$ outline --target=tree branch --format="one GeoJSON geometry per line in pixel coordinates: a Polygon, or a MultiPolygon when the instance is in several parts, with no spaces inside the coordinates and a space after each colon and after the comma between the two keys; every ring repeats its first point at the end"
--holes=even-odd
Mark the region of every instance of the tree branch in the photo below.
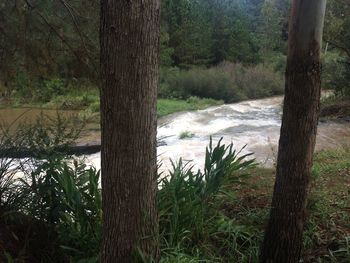
{"type": "Polygon", "coordinates": [[[326,43],[327,42],[336,48],[346,53],[349,58],[350,58],[350,49],[347,49],[349,48],[343,46],[340,44],[333,41],[329,39],[325,38],[326,43]]]}
{"type": "MultiPolygon", "coordinates": [[[[29,8],[30,8],[35,11],[38,15],[44,22],[58,37],[68,48],[73,54],[80,62],[88,67],[90,66],[84,61],[82,59],[77,53],[67,40],[58,32],[54,26],[50,24],[46,18],[37,10],[34,9],[34,8],[28,0],[25,0],[25,1],[29,8]]],[[[96,76],[98,76],[98,72],[96,67],[93,62],[92,60],[91,62],[93,66],[94,70],[94,71],[96,74],[96,76]]]]}

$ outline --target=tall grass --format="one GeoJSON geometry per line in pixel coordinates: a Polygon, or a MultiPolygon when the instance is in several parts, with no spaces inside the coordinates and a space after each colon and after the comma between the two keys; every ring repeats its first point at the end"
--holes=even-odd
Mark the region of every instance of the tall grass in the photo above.
{"type": "Polygon", "coordinates": [[[5,258],[12,258],[17,262],[67,262],[85,258],[95,258],[99,251],[99,246],[101,235],[101,220],[102,216],[101,197],[99,185],[99,172],[91,167],[87,167],[82,161],[62,152],[64,148],[72,144],[78,136],[80,129],[75,119],[65,119],[59,116],[55,120],[41,115],[35,124],[19,125],[16,131],[9,129],[4,129],[0,137],[0,143],[2,147],[2,157],[7,154],[12,155],[19,151],[31,152],[31,157],[20,159],[0,158],[0,231],[5,233],[0,239],[0,261],[5,258]],[[3,243],[6,236],[8,241],[3,243]]]}
{"type": "MultiPolygon", "coordinates": [[[[220,196],[228,194],[225,187],[240,184],[242,179],[247,175],[244,172],[253,165],[254,160],[245,160],[250,154],[239,156],[239,153],[234,150],[232,144],[226,146],[221,144],[221,140],[214,147],[211,140],[206,150],[204,171],[193,171],[193,167],[190,162],[184,163],[181,158],[178,162],[172,162],[173,168],[167,177],[163,178],[160,182],[160,189],[158,195],[158,201],[160,229],[162,249],[166,255],[170,251],[183,251],[182,253],[196,257],[195,253],[200,253],[200,258],[205,259],[212,259],[216,257],[223,257],[215,250],[220,249],[230,251],[227,256],[232,260],[237,259],[242,243],[245,243],[250,234],[245,235],[244,230],[238,226],[235,228],[234,223],[227,218],[220,212],[219,205],[221,200],[220,196]],[[229,236],[234,237],[240,236],[236,241],[236,246],[234,250],[229,250],[233,244],[221,240],[229,236]],[[222,247],[216,247],[217,243],[221,243],[222,247]]],[[[170,254],[170,259],[174,256],[170,254]]]]}
{"type": "Polygon", "coordinates": [[[170,98],[168,97],[185,99],[191,96],[196,96],[202,98],[210,98],[220,100],[227,102],[234,102],[246,99],[253,99],[282,94],[284,89],[284,83],[282,74],[277,72],[270,68],[263,65],[249,66],[244,66],[240,64],[235,64],[226,62],[221,64],[214,68],[205,69],[201,68],[196,68],[186,71],[181,71],[174,69],[163,70],[160,83],[159,97],[170,98]]]}

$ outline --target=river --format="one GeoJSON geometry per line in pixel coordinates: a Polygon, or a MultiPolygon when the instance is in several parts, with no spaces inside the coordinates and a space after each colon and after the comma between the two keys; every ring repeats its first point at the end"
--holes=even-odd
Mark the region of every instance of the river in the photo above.
{"type": "MultiPolygon", "coordinates": [[[[177,113],[158,119],[158,139],[161,143],[157,151],[159,161],[163,163],[161,170],[165,171],[171,167],[170,159],[177,160],[181,157],[185,160],[191,160],[197,169],[203,167],[204,161],[205,147],[209,144],[210,135],[215,143],[222,137],[225,144],[232,143],[237,151],[246,145],[242,153],[253,152],[257,162],[264,166],[272,166],[276,160],[278,139],[280,130],[283,98],[279,96],[270,98],[246,101],[237,103],[211,107],[204,110],[177,113]],[[193,137],[180,139],[180,135],[185,132],[193,137]]],[[[341,147],[347,142],[350,142],[350,122],[336,122],[328,121],[319,123],[316,147],[317,152],[322,149],[341,147]]],[[[9,121],[17,118],[22,115],[25,109],[0,109],[0,115],[2,118],[6,117],[9,121]]],[[[88,162],[99,168],[100,166],[100,153],[90,155],[86,156],[88,162]]],[[[32,110],[23,115],[25,120],[32,119],[40,111],[32,110]]],[[[96,132],[87,137],[88,142],[95,141],[99,141],[100,133],[96,132]]],[[[49,111],[50,114],[56,114],[56,111],[49,111]]],[[[68,111],[63,114],[72,114],[72,111],[68,111]]],[[[45,115],[49,112],[45,110],[45,115]]]]}
{"type": "MultiPolygon", "coordinates": [[[[239,150],[246,145],[246,147],[242,153],[253,152],[257,162],[264,166],[270,167],[274,164],[277,154],[277,148],[280,130],[282,111],[282,105],[283,97],[279,96],[270,98],[246,101],[238,103],[211,107],[204,110],[178,113],[158,119],[158,139],[163,143],[158,148],[158,158],[162,163],[162,171],[172,168],[169,159],[177,160],[181,157],[185,160],[191,160],[197,169],[203,167],[204,163],[205,148],[208,144],[211,135],[215,143],[223,136],[223,142],[227,144],[232,142],[235,148],[239,150]],[[184,132],[194,135],[190,138],[180,139],[179,135],[184,132]]],[[[350,123],[342,122],[320,122],[318,130],[316,149],[318,151],[322,149],[342,147],[346,142],[350,142],[350,123]]],[[[88,160],[96,166],[100,167],[100,154],[99,153],[88,156],[88,160]]]]}

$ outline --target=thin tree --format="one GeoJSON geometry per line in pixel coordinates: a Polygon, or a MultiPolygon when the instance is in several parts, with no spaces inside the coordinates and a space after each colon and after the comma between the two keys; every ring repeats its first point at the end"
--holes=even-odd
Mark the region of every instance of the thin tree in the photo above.
{"type": "Polygon", "coordinates": [[[286,78],[285,94],[282,123],[278,155],[276,176],[270,217],[262,247],[260,262],[293,263],[299,262],[301,255],[303,230],[305,219],[305,214],[316,135],[318,119],[321,88],[320,77],[321,71],[320,54],[325,11],[326,7],[326,0],[293,0],[289,34],[289,45],[286,78]]]}
{"type": "Polygon", "coordinates": [[[157,243],[157,237],[156,188],[156,104],[159,56],[159,40],[160,0],[135,0],[131,1],[101,0],[100,36],[101,70],[102,85],[101,90],[101,115],[102,137],[101,163],[103,210],[103,237],[101,253],[101,262],[126,263],[135,262],[135,257],[141,256],[157,258],[158,254],[157,243]]]}

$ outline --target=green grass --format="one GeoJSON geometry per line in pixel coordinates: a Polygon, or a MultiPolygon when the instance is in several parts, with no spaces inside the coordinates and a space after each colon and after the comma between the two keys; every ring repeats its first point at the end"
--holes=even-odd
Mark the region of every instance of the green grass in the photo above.
{"type": "Polygon", "coordinates": [[[219,105],[223,104],[223,101],[221,101],[210,99],[202,99],[194,97],[192,97],[186,100],[164,99],[158,99],[157,104],[157,116],[160,117],[171,114],[172,113],[184,111],[188,111],[199,110],[204,109],[211,106],[219,105]]]}
{"type": "MultiPolygon", "coordinates": [[[[210,106],[223,104],[223,101],[221,101],[210,99],[203,99],[192,97],[186,100],[166,99],[158,99],[157,104],[157,116],[160,117],[173,113],[181,111],[185,111],[196,110],[204,109],[210,106]]],[[[56,98],[52,101],[45,106],[57,107],[61,109],[84,109],[89,112],[94,113],[99,112],[99,95],[93,92],[89,94],[88,92],[84,94],[73,94],[65,96],[61,96],[56,98]]]]}
{"type": "MultiPolygon", "coordinates": [[[[304,234],[304,240],[303,262],[350,262],[350,245],[349,241],[350,231],[350,215],[349,211],[350,205],[350,148],[345,146],[339,149],[324,151],[315,154],[308,206],[307,217],[304,234]]],[[[275,170],[259,167],[250,172],[251,178],[241,187],[232,189],[237,198],[234,202],[225,202],[224,211],[239,224],[249,226],[256,231],[256,244],[260,243],[262,239],[266,223],[268,219],[275,175],[275,170]]]]}
{"type": "MultiPolygon", "coordinates": [[[[85,113],[90,114],[99,112],[100,106],[100,102],[98,90],[94,89],[88,89],[83,91],[73,90],[67,94],[54,97],[48,102],[37,102],[26,100],[22,98],[17,98],[15,97],[5,103],[0,103],[0,107],[38,107],[46,109],[76,110],[84,110],[85,113]]],[[[224,104],[219,100],[191,97],[185,100],[175,99],[158,99],[157,104],[157,116],[160,117],[177,112],[199,110],[204,109],[211,106],[224,104]]]]}
{"type": "Polygon", "coordinates": [[[190,138],[194,137],[194,134],[188,131],[184,131],[180,133],[179,138],[179,139],[183,139],[190,138]]]}

